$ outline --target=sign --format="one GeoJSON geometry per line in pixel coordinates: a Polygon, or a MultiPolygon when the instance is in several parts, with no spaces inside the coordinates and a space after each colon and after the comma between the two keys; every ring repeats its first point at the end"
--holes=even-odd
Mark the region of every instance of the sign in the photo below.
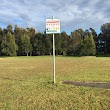
{"type": "Polygon", "coordinates": [[[46,19],[46,34],[53,34],[53,81],[55,85],[55,79],[56,81],[55,74],[55,41],[54,34],[59,33],[60,33],[60,19],[54,19],[54,17],[51,18],[53,19],[46,19]]]}
{"type": "Polygon", "coordinates": [[[60,33],[60,19],[46,19],[46,34],[51,34],[60,33]]]}

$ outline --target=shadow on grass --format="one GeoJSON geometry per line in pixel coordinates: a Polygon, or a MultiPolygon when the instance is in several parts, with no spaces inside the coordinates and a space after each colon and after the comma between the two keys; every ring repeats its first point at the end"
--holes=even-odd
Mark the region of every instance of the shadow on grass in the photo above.
{"type": "Polygon", "coordinates": [[[110,57],[110,54],[104,54],[102,55],[96,55],[96,57],[110,57]]]}
{"type": "Polygon", "coordinates": [[[76,86],[80,86],[89,87],[102,88],[106,89],[110,89],[110,83],[104,82],[81,82],[67,81],[63,81],[62,84],[68,84],[76,86]]]}

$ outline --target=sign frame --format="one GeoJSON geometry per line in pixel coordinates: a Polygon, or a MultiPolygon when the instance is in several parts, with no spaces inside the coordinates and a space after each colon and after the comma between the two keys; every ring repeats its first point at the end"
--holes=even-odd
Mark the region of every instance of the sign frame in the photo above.
{"type": "Polygon", "coordinates": [[[53,19],[46,19],[46,34],[55,34],[60,33],[60,19],[55,19],[51,18],[53,19]]]}

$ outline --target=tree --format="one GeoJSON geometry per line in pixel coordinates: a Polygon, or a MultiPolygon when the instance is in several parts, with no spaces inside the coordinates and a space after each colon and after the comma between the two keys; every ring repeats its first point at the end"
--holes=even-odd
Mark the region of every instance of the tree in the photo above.
{"type": "Polygon", "coordinates": [[[22,54],[26,54],[28,57],[29,53],[33,52],[32,51],[32,46],[30,42],[30,39],[28,35],[24,34],[21,38],[20,48],[22,53],[22,54]]]}
{"type": "Polygon", "coordinates": [[[45,54],[47,55],[51,55],[52,50],[52,46],[51,37],[50,36],[45,34],[44,36],[45,40],[44,39],[45,43],[45,54]]]}
{"type": "Polygon", "coordinates": [[[89,32],[93,35],[94,41],[96,41],[97,35],[96,31],[92,28],[88,29],[92,32],[89,32]]]}
{"type": "Polygon", "coordinates": [[[88,29],[87,28],[84,32],[84,37],[89,36],[90,36],[91,33],[90,33],[88,29]]]}
{"type": "Polygon", "coordinates": [[[11,33],[12,33],[12,25],[10,23],[7,27],[7,31],[11,33]]]}
{"type": "Polygon", "coordinates": [[[81,51],[81,55],[87,55],[87,56],[91,55],[95,55],[96,53],[96,47],[93,37],[93,35],[87,36],[89,35],[87,35],[84,40],[83,45],[83,47],[81,51]]]}
{"type": "Polygon", "coordinates": [[[62,39],[61,46],[61,50],[63,55],[66,55],[67,53],[68,48],[69,46],[69,42],[70,38],[69,37],[66,33],[67,32],[62,32],[61,35],[61,41],[62,39]]]}
{"type": "Polygon", "coordinates": [[[71,50],[73,50],[73,55],[79,55],[81,51],[82,46],[83,44],[82,45],[83,41],[83,39],[82,32],[81,34],[79,30],[75,30],[75,31],[71,33],[71,38],[72,36],[71,43],[71,50]]]}
{"type": "Polygon", "coordinates": [[[8,32],[6,35],[4,34],[1,45],[1,49],[3,54],[9,56],[16,56],[17,46],[15,42],[15,40],[14,36],[10,33],[8,32]]]}
{"type": "Polygon", "coordinates": [[[3,34],[2,28],[0,26],[0,56],[2,54],[1,47],[2,40],[3,34]]]}
{"type": "Polygon", "coordinates": [[[15,41],[18,47],[17,55],[22,55],[22,54],[21,45],[20,47],[21,43],[21,38],[23,35],[22,29],[20,28],[16,25],[15,24],[14,33],[15,41]]]}
{"type": "Polygon", "coordinates": [[[94,40],[96,46],[98,42],[97,39],[97,35],[96,31],[92,28],[89,29],[91,34],[93,35],[93,38],[94,40]]]}
{"type": "Polygon", "coordinates": [[[35,35],[35,29],[33,28],[27,28],[27,33],[30,38],[34,37],[35,35]]]}
{"type": "Polygon", "coordinates": [[[105,23],[107,24],[103,24],[101,27],[101,32],[103,39],[104,44],[105,43],[104,53],[110,53],[110,23],[105,23]]]}
{"type": "Polygon", "coordinates": [[[7,34],[8,33],[7,29],[4,28],[3,30],[3,34],[7,34]]]}
{"type": "Polygon", "coordinates": [[[38,33],[32,38],[32,42],[34,42],[32,44],[33,50],[32,54],[33,52],[33,55],[45,55],[45,40],[43,39],[45,39],[42,33],[38,33]]]}
{"type": "MultiPolygon", "coordinates": [[[[61,35],[59,34],[55,34],[55,54],[57,55],[61,55],[61,35]]],[[[53,38],[52,36],[51,38],[53,38]]],[[[51,40],[53,41],[53,39],[51,40]]],[[[52,43],[53,46],[53,42],[52,43]]],[[[52,49],[53,49],[53,48],[52,47],[52,49]]]]}

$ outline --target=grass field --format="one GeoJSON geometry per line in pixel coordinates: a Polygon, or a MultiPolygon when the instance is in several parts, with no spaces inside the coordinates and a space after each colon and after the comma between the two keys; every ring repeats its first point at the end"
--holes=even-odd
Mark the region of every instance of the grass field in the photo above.
{"type": "Polygon", "coordinates": [[[62,81],[68,80],[73,81],[96,82],[110,82],[110,58],[108,57],[56,57],[56,82],[55,86],[52,82],[52,76],[53,78],[52,71],[53,73],[52,66],[52,58],[51,56],[48,56],[44,57],[8,57],[0,58],[0,110],[110,110],[110,89],[104,89],[85,87],[79,87],[68,85],[62,85],[61,82],[62,81]]]}

